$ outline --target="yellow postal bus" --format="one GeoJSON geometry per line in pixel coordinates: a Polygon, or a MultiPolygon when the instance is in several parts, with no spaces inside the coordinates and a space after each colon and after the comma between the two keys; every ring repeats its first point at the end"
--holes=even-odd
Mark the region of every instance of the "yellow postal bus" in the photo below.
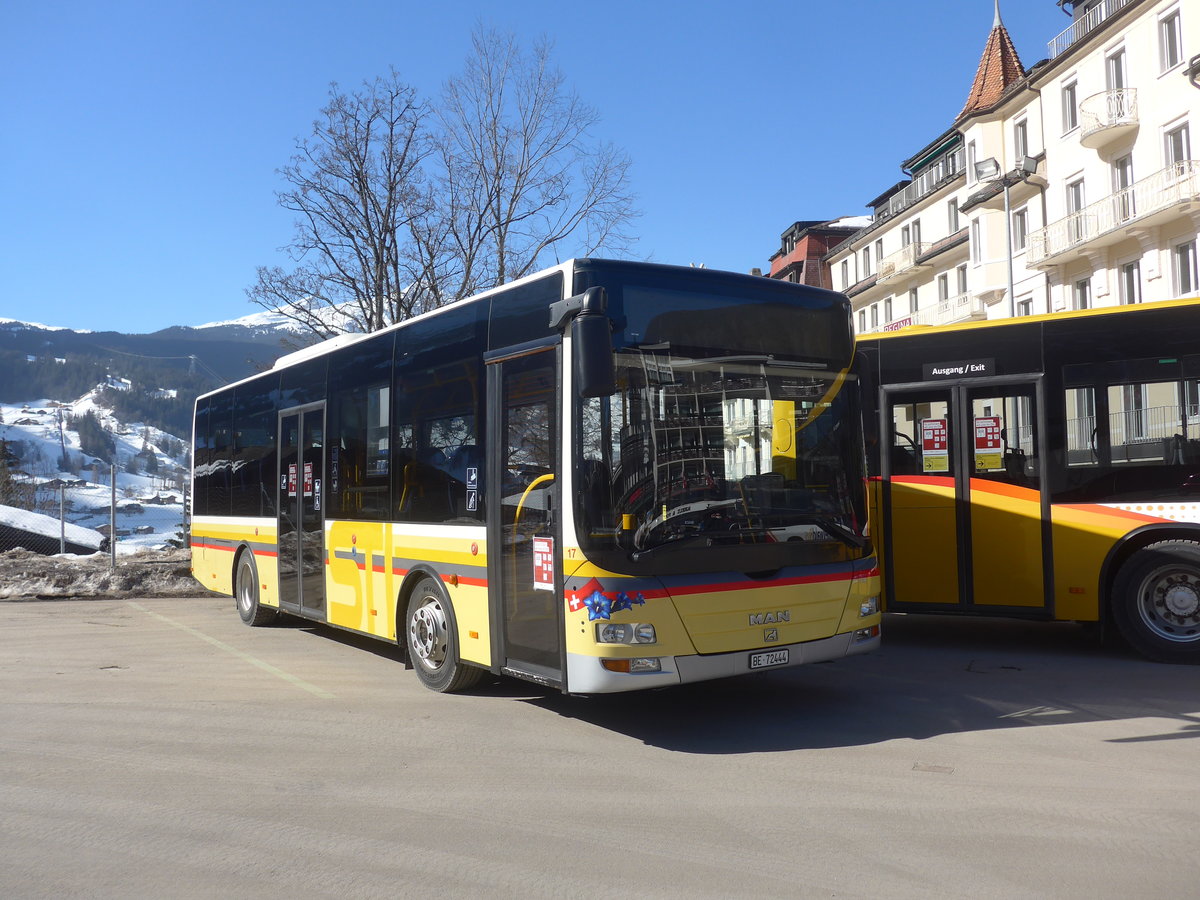
{"type": "Polygon", "coordinates": [[[913,327],[859,338],[862,376],[871,383],[868,416],[874,538],[880,550],[887,610],[984,614],[1105,623],[1151,659],[1178,662],[1200,662],[1200,301],[1189,300],[928,328],[913,327]]]}
{"type": "Polygon", "coordinates": [[[399,643],[424,685],[439,691],[466,689],[487,672],[512,675],[576,693],[627,691],[833,659],[872,650],[879,642],[878,573],[866,532],[865,462],[848,301],[840,294],[755,277],[645,264],[576,260],[373,334],[340,337],[281,359],[271,371],[199,398],[194,418],[193,573],[206,587],[231,595],[247,624],[266,625],[281,612],[399,643]]]}

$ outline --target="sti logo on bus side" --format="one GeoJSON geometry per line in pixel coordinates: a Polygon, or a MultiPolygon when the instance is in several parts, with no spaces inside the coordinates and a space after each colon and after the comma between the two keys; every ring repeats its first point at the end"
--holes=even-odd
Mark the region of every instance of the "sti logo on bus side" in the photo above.
{"type": "Polygon", "coordinates": [[[784,622],[790,622],[790,610],[782,610],[771,612],[749,614],[749,625],[755,625],[774,624],[784,622]]]}

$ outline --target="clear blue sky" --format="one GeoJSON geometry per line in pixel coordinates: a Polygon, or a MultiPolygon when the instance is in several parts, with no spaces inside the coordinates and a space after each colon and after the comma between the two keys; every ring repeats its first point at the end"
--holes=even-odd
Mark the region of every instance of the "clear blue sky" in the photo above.
{"type": "MultiPolygon", "coordinates": [[[[292,215],[276,207],[277,169],[288,161],[295,137],[307,131],[334,80],[348,90],[394,66],[405,80],[429,95],[461,67],[475,22],[494,24],[527,40],[543,32],[554,41],[556,61],[578,93],[602,113],[598,135],[623,147],[633,159],[633,187],[644,215],[636,225],[638,254],[657,261],[744,271],[766,264],[782,232],[792,221],[865,214],[864,203],[901,178],[899,163],[948,128],[964,103],[993,19],[992,0],[932,0],[928,2],[675,2],[612,0],[597,3],[374,0],[195,0],[52,0],[9,0],[0,4],[0,316],[90,330],[151,331],[174,324],[195,325],[257,312],[244,295],[258,265],[287,264],[279,250],[290,238],[292,215]]],[[[1001,13],[1026,67],[1045,56],[1045,43],[1070,23],[1053,0],[1001,0],[1001,13]]]]}

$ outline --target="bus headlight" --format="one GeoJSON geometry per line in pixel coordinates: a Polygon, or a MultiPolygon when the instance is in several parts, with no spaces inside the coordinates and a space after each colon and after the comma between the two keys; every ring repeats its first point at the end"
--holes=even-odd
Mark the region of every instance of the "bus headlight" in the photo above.
{"type": "Polygon", "coordinates": [[[867,617],[879,613],[879,596],[872,596],[864,600],[860,605],[859,617],[867,617]]]}
{"type": "Polygon", "coordinates": [[[597,625],[596,638],[599,643],[634,644],[647,644],[656,643],[656,633],[653,625],[648,623],[602,623],[597,625]]]}

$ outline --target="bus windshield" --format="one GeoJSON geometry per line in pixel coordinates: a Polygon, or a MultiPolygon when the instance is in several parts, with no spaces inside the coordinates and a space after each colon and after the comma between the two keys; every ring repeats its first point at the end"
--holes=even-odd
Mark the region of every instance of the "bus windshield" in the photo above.
{"type": "Polygon", "coordinates": [[[786,566],[857,559],[868,554],[859,408],[852,385],[844,319],[827,317],[824,310],[758,304],[746,307],[755,328],[707,296],[691,311],[680,294],[652,304],[627,287],[623,291],[626,314],[616,358],[618,392],[610,397],[581,400],[578,414],[576,524],[585,554],[606,569],[621,572],[775,571],[786,566]],[[723,328],[697,327],[720,309],[723,328]]]}

